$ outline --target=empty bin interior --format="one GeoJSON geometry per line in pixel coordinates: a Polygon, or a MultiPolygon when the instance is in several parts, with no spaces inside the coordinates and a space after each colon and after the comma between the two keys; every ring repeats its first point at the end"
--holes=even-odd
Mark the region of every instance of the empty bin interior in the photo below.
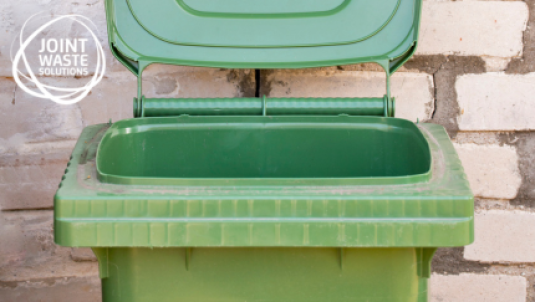
{"type": "Polygon", "coordinates": [[[391,118],[357,117],[180,117],[176,118],[151,118],[123,120],[112,125],[101,141],[97,155],[98,173],[125,177],[166,178],[357,178],[409,176],[428,172],[432,163],[428,143],[417,127],[409,121],[391,118]]]}

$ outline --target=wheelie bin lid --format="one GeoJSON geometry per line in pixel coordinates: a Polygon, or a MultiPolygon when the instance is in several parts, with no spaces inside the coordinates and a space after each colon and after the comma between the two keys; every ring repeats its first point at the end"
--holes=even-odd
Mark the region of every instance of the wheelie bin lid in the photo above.
{"type": "Polygon", "coordinates": [[[417,40],[421,6],[421,0],[376,0],[372,1],[358,0],[223,0],[107,0],[107,16],[110,47],[115,56],[128,68],[136,74],[146,66],[153,63],[230,68],[301,68],[375,62],[381,64],[389,74],[401,66],[414,52],[417,40]]]}

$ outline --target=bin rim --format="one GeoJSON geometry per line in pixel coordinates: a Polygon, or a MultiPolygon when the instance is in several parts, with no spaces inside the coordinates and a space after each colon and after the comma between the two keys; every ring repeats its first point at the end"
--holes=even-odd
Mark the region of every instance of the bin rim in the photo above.
{"type": "Polygon", "coordinates": [[[460,246],[473,242],[473,196],[461,163],[443,126],[423,123],[418,126],[428,141],[432,150],[434,165],[431,180],[422,183],[390,185],[262,186],[145,186],[135,185],[129,186],[101,183],[96,177],[95,156],[98,145],[109,125],[87,126],[81,135],[55,198],[55,242],[63,246],[118,247],[150,246],[155,247],[201,246],[210,247],[280,246],[295,247],[417,247],[460,246]],[[259,216],[254,209],[263,209],[268,211],[259,216]]]}
{"type": "Polygon", "coordinates": [[[253,186],[257,185],[268,186],[305,186],[346,185],[350,186],[361,185],[369,185],[373,186],[382,185],[414,184],[428,181],[432,178],[433,162],[429,157],[429,167],[425,172],[399,176],[385,176],[377,177],[371,176],[363,177],[309,177],[305,178],[293,177],[233,178],[193,178],[125,176],[104,172],[100,164],[99,156],[102,152],[102,148],[106,143],[122,133],[135,133],[152,126],[151,131],[160,128],[194,127],[198,125],[212,125],[212,127],[237,127],[245,124],[258,125],[267,125],[283,127],[289,124],[302,125],[311,124],[321,126],[331,126],[358,125],[376,130],[390,128],[404,129],[419,137],[425,145],[425,152],[431,156],[431,147],[415,124],[405,119],[364,116],[189,116],[186,115],[175,117],[138,118],[121,120],[111,125],[104,134],[96,152],[96,173],[98,180],[104,183],[123,185],[145,185],[168,186],[178,185],[205,186],[253,186]]]}

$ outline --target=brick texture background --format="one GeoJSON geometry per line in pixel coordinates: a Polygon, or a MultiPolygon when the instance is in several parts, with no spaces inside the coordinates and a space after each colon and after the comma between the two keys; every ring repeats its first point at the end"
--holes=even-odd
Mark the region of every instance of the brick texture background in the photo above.
{"type": "MultiPolygon", "coordinates": [[[[430,302],[500,301],[507,302],[535,301],[535,1],[424,0],[420,47],[416,55],[393,78],[393,95],[397,97],[397,117],[440,124],[446,127],[460,155],[476,198],[476,242],[465,248],[440,249],[434,259],[430,290],[430,302]]],[[[32,14],[44,11],[53,14],[80,14],[91,18],[99,29],[102,44],[107,47],[103,0],[2,0],[0,8],[0,301],[74,301],[100,302],[100,286],[95,259],[90,250],[59,247],[54,244],[52,236],[53,196],[79,133],[87,125],[131,117],[136,84],[133,76],[114,60],[107,49],[108,70],[103,80],[86,99],[72,106],[59,106],[45,100],[35,99],[16,87],[11,74],[10,47],[25,20],[32,14]]],[[[270,97],[285,96],[382,96],[385,76],[375,64],[360,65],[292,71],[286,70],[260,71],[259,83],[255,83],[255,70],[229,70],[202,68],[151,66],[145,74],[144,91],[146,95],[160,97],[235,97],[254,96],[256,90],[270,97]]],[[[48,82],[69,81],[84,83],[84,78],[47,78],[48,82]]]]}

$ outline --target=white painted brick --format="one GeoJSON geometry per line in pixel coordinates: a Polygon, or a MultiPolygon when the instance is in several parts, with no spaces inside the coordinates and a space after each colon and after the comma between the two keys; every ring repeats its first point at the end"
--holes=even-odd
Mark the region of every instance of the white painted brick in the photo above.
{"type": "MultiPolygon", "coordinates": [[[[46,1],[24,0],[4,0],[0,2],[0,76],[12,76],[12,65],[9,52],[18,50],[18,43],[12,44],[19,36],[21,28],[28,18],[37,13],[41,13],[34,23],[29,23],[27,27],[27,33],[25,36],[29,35],[28,30],[35,30],[37,25],[41,25],[50,20],[50,16],[54,16],[70,14],[78,14],[89,18],[95,26],[92,28],[94,32],[98,37],[106,53],[107,69],[117,71],[125,69],[112,55],[108,47],[105,12],[104,5],[105,1],[79,0],[81,1],[46,1]]],[[[69,22],[64,22],[49,28],[46,34],[47,37],[60,38],[91,38],[88,32],[78,28],[69,22]]],[[[39,67],[39,62],[36,53],[39,43],[41,37],[37,37],[35,46],[33,42],[26,53],[28,54],[27,59],[32,67],[39,67]]],[[[87,43],[87,53],[91,55],[95,51],[93,43],[87,43]]]]}
{"type": "Polygon", "coordinates": [[[518,156],[515,149],[510,146],[488,145],[479,145],[468,143],[470,144],[455,144],[456,149],[462,162],[473,192],[475,196],[500,199],[515,199],[522,181],[518,166],[518,156]]]}
{"type": "Polygon", "coordinates": [[[53,207],[53,198],[67,165],[68,160],[70,156],[70,152],[55,153],[24,155],[0,155],[0,210],[40,209],[53,207]]]}
{"type": "Polygon", "coordinates": [[[14,302],[18,301],[29,302],[100,302],[102,299],[100,279],[96,277],[74,278],[65,278],[43,281],[25,282],[21,282],[12,287],[0,287],[0,300],[7,302],[14,302]]]}
{"type": "Polygon", "coordinates": [[[532,117],[535,110],[535,103],[532,98],[535,94],[535,73],[523,75],[510,75],[502,73],[488,73],[478,75],[472,74],[460,76],[456,82],[456,88],[459,106],[461,110],[461,114],[458,118],[458,123],[460,130],[469,131],[495,131],[500,130],[504,131],[517,130],[535,130],[535,118],[532,117]]]}
{"type": "Polygon", "coordinates": [[[492,57],[485,56],[481,58],[485,61],[485,68],[487,72],[501,72],[506,70],[512,58],[508,58],[492,57]]]}
{"type": "Polygon", "coordinates": [[[433,274],[430,280],[429,288],[430,294],[430,302],[525,302],[527,294],[526,291],[526,281],[525,277],[501,275],[483,275],[471,274],[449,275],[443,275],[433,274]]]}
{"type": "Polygon", "coordinates": [[[12,100],[6,103],[3,99],[0,103],[0,148],[6,153],[39,153],[54,150],[53,144],[62,146],[61,142],[66,141],[73,141],[78,135],[82,128],[80,109],[76,106],[61,106],[47,100],[32,97],[20,89],[15,90],[11,94],[6,95],[6,100],[12,100]]]}
{"type": "Polygon", "coordinates": [[[15,282],[70,277],[93,277],[98,275],[98,270],[96,262],[76,262],[71,259],[71,248],[57,246],[53,240],[53,212],[49,210],[43,211],[28,211],[4,212],[0,214],[0,261],[0,282],[15,282]]]}
{"type": "MultiPolygon", "coordinates": [[[[328,70],[302,71],[278,70],[269,74],[268,81],[271,87],[268,97],[382,97],[386,91],[386,81],[384,72],[350,71],[336,71],[328,70]]],[[[396,99],[396,116],[414,121],[418,119],[422,121],[430,119],[434,108],[433,87],[432,77],[426,74],[418,73],[399,72],[392,77],[392,94],[396,99]]]]}
{"type": "Polygon", "coordinates": [[[161,65],[151,65],[145,71],[143,75],[144,83],[143,82],[144,95],[148,97],[159,97],[163,98],[176,97],[196,98],[219,97],[241,97],[242,81],[248,77],[250,81],[254,81],[254,72],[250,70],[244,70],[240,71],[224,69],[161,65]]]}
{"type": "Polygon", "coordinates": [[[520,211],[510,211],[490,210],[475,214],[475,242],[464,249],[464,259],[486,262],[535,262],[535,213],[524,212],[520,211]]]}
{"type": "Polygon", "coordinates": [[[133,99],[137,93],[137,81],[135,76],[127,71],[115,73],[107,73],[100,83],[94,87],[89,95],[77,104],[81,111],[82,118],[84,122],[84,126],[101,123],[107,123],[110,119],[114,122],[119,120],[133,117],[133,99]]]}
{"type": "Polygon", "coordinates": [[[521,56],[523,49],[523,31],[525,30],[528,18],[528,8],[526,3],[522,1],[424,1],[422,15],[419,47],[417,53],[421,55],[446,54],[504,57],[512,57],[521,56]]]}
{"type": "Polygon", "coordinates": [[[72,248],[71,253],[71,258],[75,261],[97,261],[97,259],[91,248],[72,248]]]}
{"type": "MultiPolygon", "coordinates": [[[[49,100],[36,98],[19,88],[16,89],[13,81],[0,78],[0,152],[12,154],[27,154],[53,152],[60,150],[71,150],[85,125],[108,122],[110,118],[114,121],[132,117],[133,99],[137,93],[137,78],[129,72],[111,72],[80,102],[73,105],[58,105],[49,100]]],[[[144,75],[144,96],[151,97],[238,97],[242,94],[244,77],[255,77],[249,70],[243,71],[225,70],[205,68],[163,67],[154,66],[148,69],[144,75]]],[[[39,79],[50,85],[69,87],[79,87],[87,84],[88,78],[70,78],[48,77],[39,79]]]]}
{"type": "MultiPolygon", "coordinates": [[[[21,89],[13,89],[13,91],[0,94],[0,130],[0,150],[5,154],[30,154],[63,151],[72,149],[77,138],[83,127],[80,108],[76,105],[66,106],[60,105],[48,100],[36,98],[28,94],[21,89]]],[[[47,78],[42,81],[48,83],[61,80],[63,84],[82,84],[82,80],[61,78],[59,79],[47,78]]]]}
{"type": "MultiPolygon", "coordinates": [[[[13,105],[15,103],[15,99],[16,83],[10,79],[0,78],[0,125],[5,118],[7,114],[6,110],[9,110],[10,107],[9,104],[13,105]]],[[[8,135],[3,134],[0,128],[0,154],[5,154],[8,150],[7,143],[5,140],[8,135]]]]}
{"type": "MultiPolygon", "coordinates": [[[[231,70],[223,70],[211,68],[199,68],[159,65],[152,65],[143,73],[143,94],[147,97],[165,98],[178,97],[202,98],[209,97],[240,97],[243,77],[255,76],[248,70],[240,72],[231,70]]],[[[115,72],[109,74],[92,90],[91,94],[77,104],[81,109],[84,125],[108,122],[110,118],[114,121],[133,117],[133,98],[137,96],[137,79],[131,72],[115,72]]]]}

